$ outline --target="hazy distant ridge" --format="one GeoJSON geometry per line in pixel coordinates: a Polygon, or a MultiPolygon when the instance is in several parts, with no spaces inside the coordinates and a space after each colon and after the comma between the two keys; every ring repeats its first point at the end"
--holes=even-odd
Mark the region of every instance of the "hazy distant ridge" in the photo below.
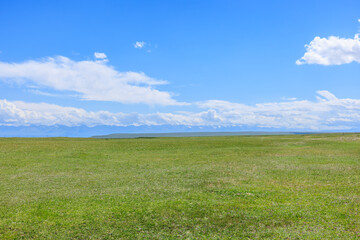
{"type": "Polygon", "coordinates": [[[308,132],[263,132],[251,131],[247,131],[245,132],[185,132],[163,133],[119,133],[104,135],[93,136],[93,138],[139,138],[144,137],[142,138],[151,137],[192,137],[213,136],[228,136],[249,135],[283,135],[304,134],[311,134],[308,132]]]}

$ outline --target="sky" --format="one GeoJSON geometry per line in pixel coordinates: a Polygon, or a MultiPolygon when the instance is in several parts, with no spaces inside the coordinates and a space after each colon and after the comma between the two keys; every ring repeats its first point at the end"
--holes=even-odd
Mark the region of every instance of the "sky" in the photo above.
{"type": "Polygon", "coordinates": [[[151,1],[130,0],[118,1],[35,1],[2,0],[0,4],[0,126],[3,132],[8,128],[24,130],[36,127],[53,127],[90,128],[102,126],[120,128],[122,132],[133,131],[134,127],[155,127],[159,132],[186,128],[190,129],[296,131],[360,131],[360,39],[360,2],[356,0],[328,1],[284,1],[195,0],[151,1]]]}

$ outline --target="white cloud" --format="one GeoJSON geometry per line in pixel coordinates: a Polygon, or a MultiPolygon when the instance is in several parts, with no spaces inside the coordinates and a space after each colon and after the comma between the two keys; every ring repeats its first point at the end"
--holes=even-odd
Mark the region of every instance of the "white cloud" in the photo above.
{"type": "Polygon", "coordinates": [[[253,106],[216,100],[212,100],[204,102],[198,103],[198,107],[215,110],[217,115],[223,118],[222,125],[233,126],[251,126],[271,128],[302,129],[322,130],[337,129],[349,129],[360,126],[360,99],[337,99],[334,95],[327,91],[318,91],[318,96],[316,102],[305,100],[257,104],[253,106]]]}
{"type": "Polygon", "coordinates": [[[332,65],[338,65],[356,62],[360,63],[360,43],[359,34],[356,34],[354,39],[350,38],[340,38],[335,36],[331,36],[328,38],[324,38],[316,37],[307,45],[305,45],[307,51],[302,58],[296,61],[296,65],[309,64],[332,65]]]}
{"type": "Polygon", "coordinates": [[[182,105],[185,103],[180,103],[173,99],[169,92],[161,91],[154,88],[157,85],[166,84],[166,82],[157,80],[150,77],[141,72],[119,72],[103,61],[74,61],[66,57],[58,56],[53,58],[51,57],[38,61],[30,61],[19,63],[12,63],[0,62],[0,81],[11,83],[15,83],[25,86],[33,85],[39,88],[43,87],[61,91],[71,91],[79,93],[82,99],[87,100],[110,101],[125,103],[143,103],[151,105],[182,105]]]}
{"type": "Polygon", "coordinates": [[[132,45],[136,48],[143,48],[146,44],[146,43],[142,41],[140,42],[138,41],[134,43],[136,44],[132,45]]]}
{"type": "Polygon", "coordinates": [[[313,130],[321,130],[350,129],[358,127],[360,123],[360,99],[340,99],[336,97],[328,91],[318,91],[317,101],[302,100],[257,104],[253,106],[217,100],[213,100],[197,103],[198,107],[203,110],[196,112],[158,113],[147,114],[131,113],[113,113],[106,111],[90,112],[83,109],[55,105],[43,103],[27,103],[19,101],[12,102],[5,100],[0,100],[0,126],[55,125],[75,126],[84,125],[88,126],[105,125],[117,126],[166,125],[202,126],[223,127],[240,126],[251,127],[277,128],[284,129],[313,130]]]}
{"type": "Polygon", "coordinates": [[[106,111],[90,112],[83,109],[71,107],[63,107],[58,105],[43,103],[28,103],[20,101],[14,101],[0,100],[0,126],[18,126],[41,125],[51,126],[52,125],[77,126],[81,125],[92,126],[100,125],[121,126],[158,125],[168,124],[179,125],[191,125],[196,121],[190,116],[168,113],[141,114],[137,113],[113,113],[106,111]]]}
{"type": "Polygon", "coordinates": [[[291,101],[297,100],[298,99],[293,97],[291,98],[283,97],[282,100],[286,100],[291,101]]]}
{"type": "Polygon", "coordinates": [[[55,94],[47,92],[42,91],[38,89],[29,89],[28,92],[38,95],[46,96],[51,97],[60,97],[60,95],[59,94],[55,94]]]}
{"type": "Polygon", "coordinates": [[[95,58],[99,59],[103,59],[107,58],[107,55],[105,53],[95,52],[94,54],[95,58]]]}

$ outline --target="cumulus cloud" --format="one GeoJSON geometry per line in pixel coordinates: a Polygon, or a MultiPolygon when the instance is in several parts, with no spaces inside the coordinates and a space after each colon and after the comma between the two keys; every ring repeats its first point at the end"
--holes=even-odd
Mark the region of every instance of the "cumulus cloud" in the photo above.
{"type": "Polygon", "coordinates": [[[84,125],[89,126],[105,125],[114,126],[129,126],[152,125],[162,125],[166,124],[179,125],[192,125],[198,121],[196,119],[192,119],[192,115],[183,114],[161,113],[146,114],[132,113],[113,113],[106,111],[91,112],[80,108],[69,107],[65,107],[57,105],[44,103],[29,103],[21,101],[14,101],[0,100],[0,126],[18,126],[41,125],[49,126],[53,125],[76,126],[84,125]]]}
{"type": "Polygon", "coordinates": [[[140,48],[140,49],[144,47],[146,44],[145,42],[141,41],[142,42],[139,41],[135,42],[134,46],[133,44],[134,48],[140,48]]]}
{"type": "Polygon", "coordinates": [[[302,58],[296,61],[296,65],[309,64],[332,65],[338,65],[356,62],[360,63],[360,43],[359,34],[356,34],[354,38],[340,38],[335,36],[331,36],[326,38],[315,37],[309,44],[305,45],[306,48],[306,52],[302,58]]]}
{"type": "Polygon", "coordinates": [[[339,99],[331,93],[327,91],[317,91],[317,101],[302,100],[255,104],[254,106],[217,100],[213,100],[196,103],[200,110],[196,112],[156,113],[147,114],[133,113],[113,113],[106,111],[90,112],[80,108],[66,107],[43,103],[27,103],[19,101],[14,101],[0,100],[0,125],[5,126],[49,125],[54,125],[77,126],[81,125],[92,126],[100,125],[121,126],[138,126],[145,125],[149,126],[170,125],[195,126],[230,127],[238,126],[307,130],[330,130],[351,129],[359,126],[360,122],[360,99],[339,99]]]}
{"type": "Polygon", "coordinates": [[[198,107],[215,110],[217,115],[223,119],[222,124],[228,126],[251,126],[271,128],[302,129],[320,130],[341,129],[350,129],[359,126],[360,122],[360,99],[338,99],[331,93],[327,91],[318,91],[317,101],[301,100],[270,103],[263,103],[252,106],[242,104],[216,100],[212,100],[198,103],[198,107]]]}
{"type": "MultiPolygon", "coordinates": [[[[166,82],[154,79],[141,72],[119,72],[103,61],[74,61],[66,57],[60,56],[47,58],[37,61],[28,61],[20,63],[14,63],[0,62],[0,81],[8,83],[16,83],[23,86],[29,86],[41,88],[49,88],[60,91],[70,91],[78,93],[83,100],[111,101],[123,103],[143,103],[151,105],[182,105],[185,103],[180,103],[173,99],[169,92],[154,89],[156,85],[166,84],[166,82]]],[[[97,53],[98,57],[106,57],[106,54],[97,53]]]]}
{"type": "Polygon", "coordinates": [[[94,54],[95,58],[99,59],[103,59],[107,58],[107,55],[105,53],[95,52],[94,54]]]}

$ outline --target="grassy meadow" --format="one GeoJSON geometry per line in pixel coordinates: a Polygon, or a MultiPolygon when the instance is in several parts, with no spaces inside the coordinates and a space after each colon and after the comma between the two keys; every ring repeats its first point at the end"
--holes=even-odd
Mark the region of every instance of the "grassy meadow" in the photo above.
{"type": "Polygon", "coordinates": [[[322,134],[317,135],[251,136],[172,138],[106,139],[54,138],[0,138],[0,239],[360,239],[360,134],[322,134]]]}

